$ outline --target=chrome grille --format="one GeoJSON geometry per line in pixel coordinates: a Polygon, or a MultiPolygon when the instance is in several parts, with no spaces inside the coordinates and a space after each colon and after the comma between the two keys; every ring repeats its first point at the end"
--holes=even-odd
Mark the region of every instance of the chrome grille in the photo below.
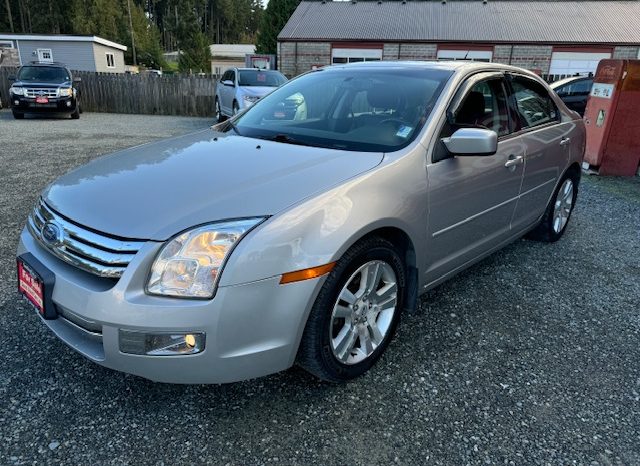
{"type": "Polygon", "coordinates": [[[40,199],[29,217],[27,225],[32,235],[46,248],[53,254],[64,261],[88,272],[102,277],[119,278],[129,263],[145,242],[133,240],[123,240],[88,230],[66,219],[52,210],[40,199]],[[43,235],[43,227],[48,223],[53,223],[60,232],[60,238],[55,241],[45,239],[43,235]]]}
{"type": "Polygon", "coordinates": [[[25,88],[25,96],[33,98],[42,96],[43,97],[53,98],[57,97],[57,88],[25,88]]]}

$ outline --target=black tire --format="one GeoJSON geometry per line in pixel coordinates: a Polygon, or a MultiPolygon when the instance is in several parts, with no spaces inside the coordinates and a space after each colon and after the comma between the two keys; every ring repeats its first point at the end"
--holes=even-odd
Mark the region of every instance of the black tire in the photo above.
{"type": "Polygon", "coordinates": [[[13,115],[14,119],[24,119],[24,115],[23,113],[15,112],[14,110],[13,115]]]}
{"type": "Polygon", "coordinates": [[[237,102],[235,100],[233,103],[233,115],[235,116],[239,111],[239,106],[237,102]]]}
{"type": "Polygon", "coordinates": [[[532,240],[544,242],[556,242],[563,236],[572,214],[576,202],[580,177],[580,172],[576,169],[569,169],[559,183],[554,192],[550,202],[539,224],[532,231],[528,233],[526,237],[532,240]],[[571,180],[572,186],[571,206],[565,223],[558,232],[554,225],[556,203],[563,188],[567,180],[571,180]]]}
{"type": "Polygon", "coordinates": [[[388,346],[395,332],[403,308],[406,284],[406,268],[400,253],[391,242],[378,237],[369,237],[351,247],[338,262],[324,283],[312,308],[303,334],[296,361],[302,368],[321,379],[330,382],[344,382],[362,375],[373,366],[388,346]],[[396,307],[389,327],[381,342],[368,357],[361,361],[350,365],[342,363],[333,353],[331,346],[331,315],[339,294],[349,279],[361,266],[372,260],[383,261],[390,265],[395,273],[397,282],[397,296],[396,307]]]}
{"type": "Polygon", "coordinates": [[[216,97],[215,100],[215,113],[216,121],[219,123],[223,122],[225,119],[221,111],[221,107],[220,106],[218,97],[216,97]]]}
{"type": "Polygon", "coordinates": [[[80,118],[80,114],[79,109],[76,105],[76,108],[74,112],[70,115],[72,119],[78,119],[80,118]]]}

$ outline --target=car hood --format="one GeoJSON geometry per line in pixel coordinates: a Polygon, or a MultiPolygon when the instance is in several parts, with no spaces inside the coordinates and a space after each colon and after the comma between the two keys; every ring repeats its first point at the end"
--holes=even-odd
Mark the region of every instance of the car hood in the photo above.
{"type": "Polygon", "coordinates": [[[248,95],[253,96],[262,97],[268,94],[276,89],[276,87],[249,86],[247,87],[241,87],[241,90],[244,95],[248,95]]]}
{"type": "Polygon", "coordinates": [[[25,81],[16,81],[12,83],[12,87],[35,87],[50,88],[67,87],[71,86],[71,82],[68,81],[64,82],[47,82],[25,81]]]}
{"type": "Polygon", "coordinates": [[[210,129],[200,132],[132,148],[97,159],[61,177],[47,188],[43,194],[44,201],[60,214],[83,226],[122,238],[164,240],[181,231],[196,225],[225,219],[272,215],[305,198],[342,182],[378,165],[383,157],[383,153],[351,152],[302,146],[216,133],[210,129]]]}

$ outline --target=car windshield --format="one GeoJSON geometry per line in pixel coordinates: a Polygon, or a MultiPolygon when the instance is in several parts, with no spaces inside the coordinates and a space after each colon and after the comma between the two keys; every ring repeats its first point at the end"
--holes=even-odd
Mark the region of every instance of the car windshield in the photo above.
{"type": "Polygon", "coordinates": [[[286,82],[286,78],[280,73],[276,71],[248,70],[239,70],[239,86],[252,87],[262,86],[265,87],[277,87],[286,82]]]}
{"type": "Polygon", "coordinates": [[[278,141],[287,143],[340,149],[354,151],[385,152],[397,150],[409,144],[415,137],[428,119],[438,97],[453,72],[447,70],[416,68],[328,68],[309,73],[291,81],[262,99],[230,124],[235,131],[244,136],[278,141]]]}
{"type": "Polygon", "coordinates": [[[65,68],[44,66],[25,66],[20,69],[17,79],[23,81],[52,82],[57,83],[70,80],[70,76],[65,68]]]}

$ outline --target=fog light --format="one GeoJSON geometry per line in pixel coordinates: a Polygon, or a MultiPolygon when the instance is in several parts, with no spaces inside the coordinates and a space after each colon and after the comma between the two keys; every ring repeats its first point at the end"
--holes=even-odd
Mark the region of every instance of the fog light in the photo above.
{"type": "Polygon", "coordinates": [[[14,103],[14,105],[19,105],[20,101],[19,103],[19,100],[15,100],[14,103]]]}
{"type": "Polygon", "coordinates": [[[200,353],[205,349],[205,333],[191,333],[187,334],[173,333],[149,333],[125,330],[120,329],[119,332],[119,349],[123,353],[139,355],[162,356],[188,355],[200,353]]]}
{"type": "Polygon", "coordinates": [[[71,107],[72,104],[71,101],[67,101],[66,104],[67,107],[71,107]]]}

